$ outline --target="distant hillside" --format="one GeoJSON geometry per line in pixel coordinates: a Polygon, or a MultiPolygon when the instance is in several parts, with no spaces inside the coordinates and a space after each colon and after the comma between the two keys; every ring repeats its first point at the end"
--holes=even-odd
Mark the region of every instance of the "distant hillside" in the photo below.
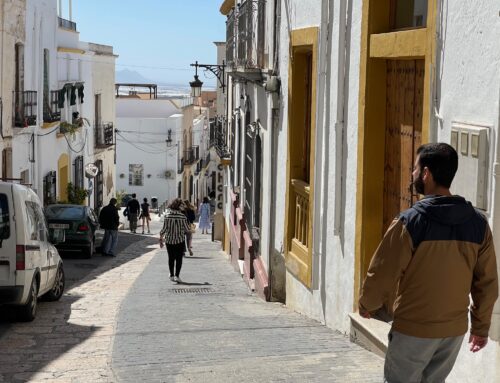
{"type": "Polygon", "coordinates": [[[139,84],[149,83],[147,84],[155,83],[155,81],[148,79],[143,76],[138,72],[127,69],[122,69],[124,70],[117,70],[115,74],[115,79],[116,83],[135,83],[139,84]]]}

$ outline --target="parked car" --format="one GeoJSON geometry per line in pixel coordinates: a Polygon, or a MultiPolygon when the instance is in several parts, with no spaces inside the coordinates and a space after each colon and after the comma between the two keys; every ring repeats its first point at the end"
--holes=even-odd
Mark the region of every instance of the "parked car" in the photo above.
{"type": "Polygon", "coordinates": [[[65,242],[59,242],[56,246],[60,253],[78,253],[82,254],[87,258],[91,258],[95,251],[96,245],[100,245],[103,236],[98,231],[99,225],[97,216],[93,209],[87,206],[66,204],[56,204],[45,207],[45,215],[48,222],[49,232],[58,229],[64,230],[65,234],[65,242]]]}
{"type": "Polygon", "coordinates": [[[49,236],[40,201],[37,195],[30,188],[14,183],[0,181],[0,304],[15,305],[20,320],[30,321],[35,318],[37,311],[37,299],[42,296],[51,301],[59,300],[63,293],[65,285],[65,278],[62,259],[54,246],[58,241],[63,240],[64,232],[56,230],[49,236]]]}

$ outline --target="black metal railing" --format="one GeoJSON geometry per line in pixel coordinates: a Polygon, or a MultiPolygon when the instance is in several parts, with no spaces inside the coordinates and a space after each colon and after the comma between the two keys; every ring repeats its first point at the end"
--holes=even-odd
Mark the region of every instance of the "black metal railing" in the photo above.
{"type": "Polygon", "coordinates": [[[58,18],[59,27],[66,29],[71,30],[76,32],[77,30],[76,23],[72,21],[59,17],[58,18]]]}
{"type": "Polygon", "coordinates": [[[95,148],[105,148],[114,145],[114,130],[112,121],[111,122],[103,123],[96,125],[95,130],[95,148]]]}
{"type": "Polygon", "coordinates": [[[199,160],[199,146],[193,146],[187,150],[184,151],[184,165],[190,165],[194,163],[199,160]]]}
{"type": "Polygon", "coordinates": [[[13,91],[13,123],[14,127],[19,127],[21,128],[36,125],[37,117],[37,91],[13,91]]]}
{"type": "Polygon", "coordinates": [[[236,14],[233,9],[228,16],[226,23],[226,63],[228,67],[232,67],[234,65],[236,40],[235,35],[235,20],[236,14]]]}
{"type": "Polygon", "coordinates": [[[44,101],[43,117],[43,121],[46,123],[56,122],[61,120],[61,112],[59,106],[59,91],[50,91],[50,97],[49,101],[44,101]]]}
{"type": "MultiPolygon", "coordinates": [[[[228,18],[226,33],[227,39],[232,31],[236,31],[237,40],[235,45],[237,57],[233,61],[239,67],[243,67],[249,69],[262,69],[266,66],[265,59],[265,0],[244,0],[236,10],[237,27],[230,23],[228,18]]],[[[229,47],[227,46],[226,56],[228,52],[229,47]]]]}
{"type": "Polygon", "coordinates": [[[227,142],[227,124],[224,118],[219,117],[216,122],[214,129],[214,136],[212,140],[212,145],[216,150],[220,158],[226,158],[230,157],[230,153],[227,142]]]}

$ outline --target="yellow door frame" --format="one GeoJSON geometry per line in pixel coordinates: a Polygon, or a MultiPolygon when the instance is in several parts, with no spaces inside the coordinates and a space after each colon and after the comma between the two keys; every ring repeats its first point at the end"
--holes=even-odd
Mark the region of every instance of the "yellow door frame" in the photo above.
{"type": "Polygon", "coordinates": [[[437,0],[429,0],[426,27],[401,31],[390,31],[390,0],[364,0],[362,11],[361,53],[360,64],[359,95],[358,136],[356,216],[354,303],[352,307],[356,310],[361,285],[371,258],[383,235],[382,230],[384,165],[386,113],[386,61],[392,59],[425,59],[425,71],[422,118],[422,143],[428,142],[430,134],[431,104],[432,85],[435,65],[435,41],[437,0]]]}
{"type": "Polygon", "coordinates": [[[57,176],[58,174],[59,196],[59,201],[68,201],[67,187],[69,182],[70,173],[69,160],[69,156],[66,154],[61,154],[58,160],[58,171],[57,176]]]}
{"type": "Polygon", "coordinates": [[[316,90],[318,58],[318,36],[319,28],[315,27],[292,30],[289,50],[290,54],[288,76],[288,128],[287,151],[286,200],[284,235],[285,263],[288,271],[307,287],[312,288],[312,247],[314,208],[314,177],[316,122],[316,90]],[[311,137],[309,163],[310,178],[309,191],[308,244],[307,255],[305,260],[298,257],[290,251],[294,230],[294,212],[295,206],[292,206],[291,190],[292,186],[291,181],[295,177],[292,160],[297,154],[296,144],[291,140],[291,136],[296,132],[304,128],[300,123],[292,107],[294,98],[303,96],[303,89],[293,89],[293,76],[294,70],[303,70],[301,62],[294,62],[294,54],[299,54],[304,52],[312,54],[311,93],[311,126],[310,133],[311,137]]]}

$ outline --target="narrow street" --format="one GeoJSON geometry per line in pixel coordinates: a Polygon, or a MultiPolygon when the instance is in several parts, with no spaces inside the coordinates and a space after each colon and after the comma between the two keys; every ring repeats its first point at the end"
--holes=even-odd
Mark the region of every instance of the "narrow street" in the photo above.
{"type": "MultiPolygon", "coordinates": [[[[116,258],[101,258],[97,255],[91,260],[65,259],[66,269],[81,269],[80,279],[74,273],[64,297],[57,303],[41,302],[37,319],[31,323],[10,323],[5,320],[0,324],[0,382],[252,382],[256,381],[309,382],[381,382],[383,360],[350,342],[348,338],[290,310],[281,304],[264,302],[249,291],[245,284],[218,249],[219,243],[211,243],[209,235],[196,234],[193,244],[195,255],[186,257],[181,275],[184,284],[175,284],[169,281],[166,251],[158,249],[156,236],[131,235],[125,231],[120,233],[121,251],[116,258]],[[98,265],[82,268],[78,264],[98,265]]],[[[152,233],[159,233],[159,221],[153,223],[152,233]]]]}

